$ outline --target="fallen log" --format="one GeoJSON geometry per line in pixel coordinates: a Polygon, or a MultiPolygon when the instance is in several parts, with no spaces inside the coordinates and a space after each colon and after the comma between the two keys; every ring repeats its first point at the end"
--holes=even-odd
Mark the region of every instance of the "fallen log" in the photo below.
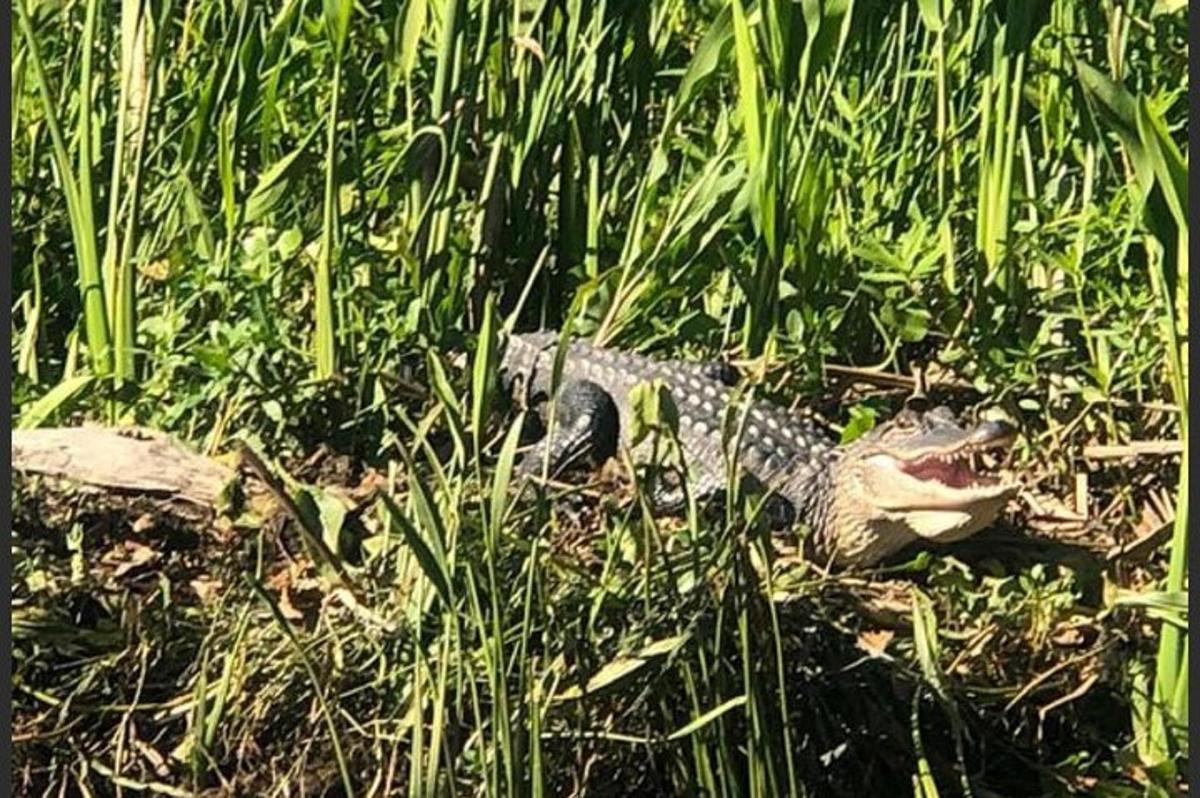
{"type": "Polygon", "coordinates": [[[13,472],[43,475],[101,488],[179,501],[214,510],[220,507],[227,490],[237,477],[233,469],[191,451],[165,433],[141,427],[117,428],[84,426],[80,427],[13,430],[11,441],[13,472]]]}

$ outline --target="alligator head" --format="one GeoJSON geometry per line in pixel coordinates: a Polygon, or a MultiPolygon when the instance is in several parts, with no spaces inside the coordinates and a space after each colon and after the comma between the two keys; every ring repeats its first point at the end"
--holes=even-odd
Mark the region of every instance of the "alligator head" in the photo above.
{"type": "Polygon", "coordinates": [[[942,543],[960,540],[991,524],[1018,487],[992,468],[1015,438],[1014,428],[1002,422],[988,421],[966,428],[958,425],[948,408],[938,407],[923,413],[907,409],[842,449],[831,475],[832,486],[824,537],[837,562],[869,565],[919,539],[942,543]]]}

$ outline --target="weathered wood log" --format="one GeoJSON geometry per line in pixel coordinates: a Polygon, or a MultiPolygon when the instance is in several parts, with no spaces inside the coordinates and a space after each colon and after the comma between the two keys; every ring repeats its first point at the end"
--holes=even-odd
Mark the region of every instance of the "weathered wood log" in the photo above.
{"type": "Polygon", "coordinates": [[[185,502],[210,509],[218,508],[227,489],[237,475],[233,469],[191,451],[164,433],[140,427],[114,428],[84,426],[80,427],[12,430],[12,467],[14,472],[45,475],[91,486],[185,502]]]}

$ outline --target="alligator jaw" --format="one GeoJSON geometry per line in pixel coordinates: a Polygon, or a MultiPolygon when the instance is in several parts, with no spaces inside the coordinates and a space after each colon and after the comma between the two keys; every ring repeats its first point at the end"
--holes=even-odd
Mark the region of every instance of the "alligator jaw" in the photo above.
{"type": "Polygon", "coordinates": [[[889,449],[872,454],[866,459],[869,465],[890,478],[878,503],[891,509],[905,511],[966,509],[1011,494],[1017,487],[991,468],[1006,453],[1014,440],[1014,431],[1008,425],[996,422],[984,422],[969,433],[954,435],[950,440],[940,441],[935,434],[924,446],[912,447],[907,451],[889,449]]]}
{"type": "Polygon", "coordinates": [[[919,540],[941,543],[958,542],[994,522],[1019,485],[994,471],[989,464],[1009,448],[1015,436],[1013,428],[998,422],[987,422],[965,429],[955,424],[948,411],[936,409],[920,416],[897,417],[844,448],[831,474],[831,504],[821,543],[841,564],[870,565],[919,540]]]}

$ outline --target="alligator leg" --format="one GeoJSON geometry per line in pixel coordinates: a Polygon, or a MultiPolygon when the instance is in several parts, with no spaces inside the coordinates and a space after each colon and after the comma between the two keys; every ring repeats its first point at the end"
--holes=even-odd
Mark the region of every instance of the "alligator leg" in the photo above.
{"type": "Polygon", "coordinates": [[[564,384],[559,391],[555,407],[555,421],[552,440],[548,435],[527,452],[518,467],[519,472],[525,474],[541,474],[544,463],[548,467],[547,474],[554,477],[571,466],[582,464],[596,465],[616,454],[619,431],[619,414],[612,397],[594,382],[581,380],[564,384]]]}
{"type": "MultiPolygon", "coordinates": [[[[670,470],[661,475],[667,479],[658,479],[652,487],[649,497],[650,505],[656,515],[681,515],[687,510],[687,495],[680,481],[680,474],[678,470],[670,470]]],[[[722,506],[724,494],[724,483],[701,476],[689,483],[688,488],[695,498],[699,509],[705,512],[718,512],[722,506]]]]}
{"type": "Polygon", "coordinates": [[[793,504],[785,498],[773,492],[765,498],[761,514],[770,529],[776,531],[788,529],[796,522],[797,515],[793,504]]]}
{"type": "Polygon", "coordinates": [[[687,497],[682,485],[679,480],[679,472],[673,469],[660,469],[649,485],[648,503],[655,515],[680,515],[687,509],[687,497]]]}
{"type": "MultiPolygon", "coordinates": [[[[795,509],[791,502],[779,494],[771,493],[762,499],[763,503],[758,515],[766,524],[769,529],[777,531],[788,529],[795,523],[796,517],[795,509]]],[[[687,509],[686,495],[680,486],[659,484],[650,497],[650,503],[656,514],[665,515],[680,515],[687,509]]],[[[702,484],[695,487],[698,506],[714,520],[721,517],[726,499],[725,485],[712,485],[702,484]]],[[[744,489],[754,490],[757,486],[752,483],[746,485],[744,489]]]]}
{"type": "Polygon", "coordinates": [[[724,361],[711,361],[700,364],[701,372],[710,378],[720,382],[729,387],[735,387],[739,379],[739,374],[730,364],[724,361]]]}

